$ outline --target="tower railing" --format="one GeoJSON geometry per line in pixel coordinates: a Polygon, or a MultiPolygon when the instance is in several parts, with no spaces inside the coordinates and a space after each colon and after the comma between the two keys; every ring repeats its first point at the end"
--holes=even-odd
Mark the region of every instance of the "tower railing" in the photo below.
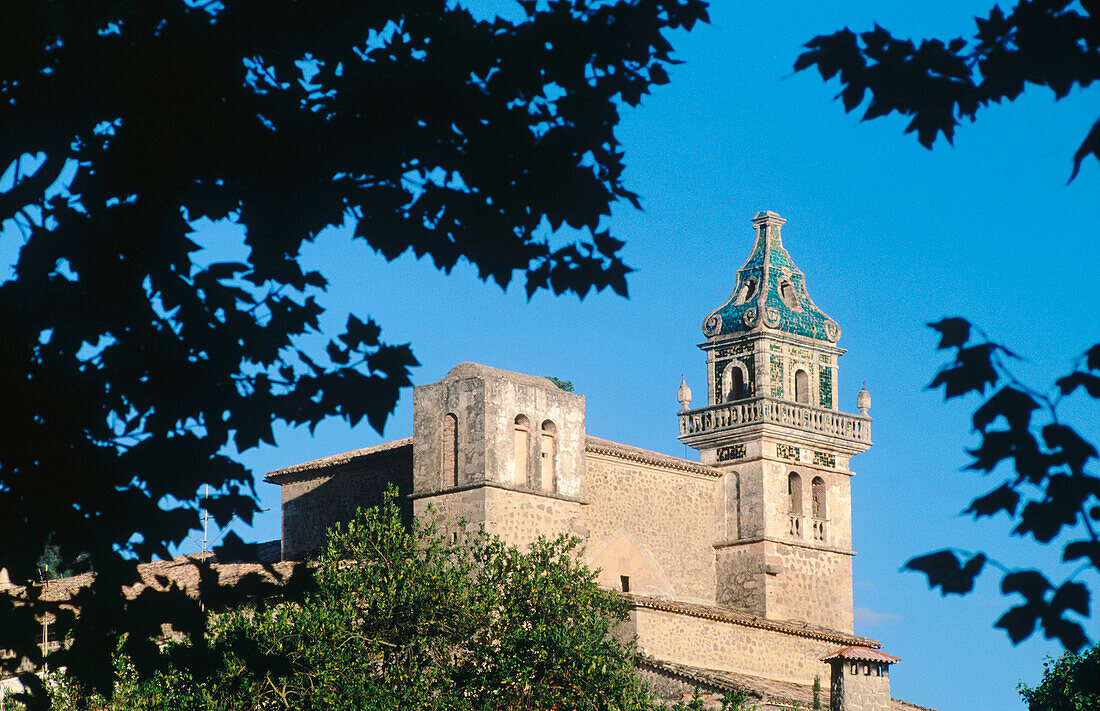
{"type": "Polygon", "coordinates": [[[679,430],[681,436],[703,434],[739,428],[744,426],[768,423],[781,425],[864,443],[871,444],[870,417],[843,413],[824,408],[767,397],[758,397],[749,399],[714,405],[679,412],[679,430]]]}

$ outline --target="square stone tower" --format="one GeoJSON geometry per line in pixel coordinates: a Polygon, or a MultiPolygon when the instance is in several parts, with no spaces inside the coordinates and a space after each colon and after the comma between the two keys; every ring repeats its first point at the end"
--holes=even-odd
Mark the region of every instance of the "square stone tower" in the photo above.
{"type": "Polygon", "coordinates": [[[708,405],[690,410],[690,392],[679,415],[680,441],[700,451],[703,463],[724,470],[725,540],[716,545],[716,601],[770,619],[804,622],[848,633],[853,631],[850,458],[870,446],[870,420],[864,407],[859,415],[840,413],[837,408],[837,359],[844,351],[835,345],[841,329],[810,300],[804,278],[781,243],[780,230],[785,221],[774,212],[761,212],[753,219],[755,242],[750,256],[738,272],[733,295],[703,321],[707,341],[700,346],[707,354],[708,405]]]}
{"type": "Polygon", "coordinates": [[[583,396],[564,391],[545,378],[510,372],[473,363],[460,363],[437,383],[414,387],[413,486],[414,515],[422,521],[433,520],[445,532],[458,536],[463,521],[474,530],[481,524],[510,543],[522,545],[542,535],[553,536],[565,531],[585,536],[582,504],[585,491],[585,413],[583,396]]]}
{"type": "Polygon", "coordinates": [[[821,659],[830,665],[830,711],[880,711],[891,707],[889,667],[900,659],[877,650],[859,646],[849,646],[821,659]]]}

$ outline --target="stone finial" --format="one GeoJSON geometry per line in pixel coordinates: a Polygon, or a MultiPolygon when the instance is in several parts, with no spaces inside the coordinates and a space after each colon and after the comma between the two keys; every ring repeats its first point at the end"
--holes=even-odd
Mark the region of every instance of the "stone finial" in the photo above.
{"type": "Polygon", "coordinates": [[[751,222],[758,228],[763,225],[780,227],[787,221],[778,214],[770,210],[758,212],[751,222]]]}
{"type": "Polygon", "coordinates": [[[681,411],[689,409],[692,396],[691,389],[688,387],[684,378],[684,374],[682,374],[680,385],[677,392],[677,398],[681,406],[681,411]]]}
{"type": "Polygon", "coordinates": [[[863,386],[857,396],[857,407],[862,415],[867,416],[871,405],[871,398],[869,393],[864,382],[863,386]]]}

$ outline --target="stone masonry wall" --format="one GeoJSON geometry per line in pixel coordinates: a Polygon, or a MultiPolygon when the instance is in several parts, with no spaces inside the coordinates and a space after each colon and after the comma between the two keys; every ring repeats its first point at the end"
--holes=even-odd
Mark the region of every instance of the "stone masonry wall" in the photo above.
{"type": "Polygon", "coordinates": [[[690,472],[683,472],[588,452],[586,463],[589,505],[585,510],[589,533],[588,562],[592,567],[601,569],[599,582],[606,587],[619,589],[622,574],[631,577],[631,592],[710,604],[714,602],[714,544],[716,537],[716,513],[719,507],[719,478],[690,472]]]}
{"type": "Polygon", "coordinates": [[[563,532],[585,538],[581,502],[558,497],[552,497],[520,489],[506,489],[493,486],[480,486],[475,488],[416,498],[414,502],[414,513],[421,522],[434,521],[439,533],[448,536],[454,533],[474,533],[483,525],[489,533],[498,535],[509,544],[523,547],[540,536],[553,538],[563,532]],[[459,524],[465,518],[465,526],[459,524]]]}
{"type": "Polygon", "coordinates": [[[816,675],[824,682],[829,679],[830,668],[820,658],[836,651],[838,643],[787,634],[775,631],[727,623],[664,611],[639,608],[630,614],[637,630],[639,651],[656,658],[690,666],[752,675],[778,680],[810,685],[816,675]]]}
{"type": "Polygon", "coordinates": [[[412,446],[372,457],[364,461],[326,468],[323,472],[305,473],[281,484],[282,515],[282,559],[297,560],[319,548],[323,544],[325,531],[336,522],[351,520],[357,508],[368,508],[378,504],[387,485],[391,483],[397,485],[400,495],[399,501],[407,517],[409,510],[406,495],[411,492],[412,446]]]}
{"type": "Polygon", "coordinates": [[[763,617],[767,615],[766,572],[764,554],[764,542],[719,547],[716,551],[716,603],[763,617]]]}
{"type": "Polygon", "coordinates": [[[445,418],[452,415],[457,423],[457,487],[489,481],[508,486],[542,489],[542,437],[548,432],[553,443],[553,466],[555,480],[549,491],[580,499],[584,494],[584,448],[585,426],[583,396],[565,392],[545,378],[509,372],[472,363],[463,363],[454,367],[440,382],[414,387],[414,490],[417,494],[455,487],[450,474],[443,474],[445,418]],[[526,470],[517,477],[516,436],[516,417],[526,418],[527,437],[526,470]]]}
{"type": "Polygon", "coordinates": [[[853,633],[852,560],[850,555],[791,545],[779,545],[767,541],[765,559],[777,562],[778,573],[770,577],[767,589],[767,617],[771,619],[803,621],[826,628],[848,633],[853,633]]]}
{"type": "Polygon", "coordinates": [[[834,697],[834,710],[839,711],[886,711],[894,706],[891,702],[888,665],[884,665],[859,661],[846,661],[842,662],[832,662],[838,666],[833,672],[832,686],[834,697]],[[835,702],[839,696],[839,703],[835,702]]]}

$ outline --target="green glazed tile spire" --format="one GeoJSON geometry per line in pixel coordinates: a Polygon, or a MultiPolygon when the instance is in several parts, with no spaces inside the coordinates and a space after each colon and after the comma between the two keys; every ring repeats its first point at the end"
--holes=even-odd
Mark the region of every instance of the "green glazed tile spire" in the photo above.
{"type": "Polygon", "coordinates": [[[780,230],[785,220],[774,212],[765,211],[757,214],[752,220],[756,234],[755,244],[749,258],[738,271],[734,292],[724,304],[707,316],[703,323],[703,332],[709,339],[735,333],[777,331],[835,343],[840,335],[839,326],[816,306],[808,295],[803,274],[792,261],[781,240],[780,230]]]}

